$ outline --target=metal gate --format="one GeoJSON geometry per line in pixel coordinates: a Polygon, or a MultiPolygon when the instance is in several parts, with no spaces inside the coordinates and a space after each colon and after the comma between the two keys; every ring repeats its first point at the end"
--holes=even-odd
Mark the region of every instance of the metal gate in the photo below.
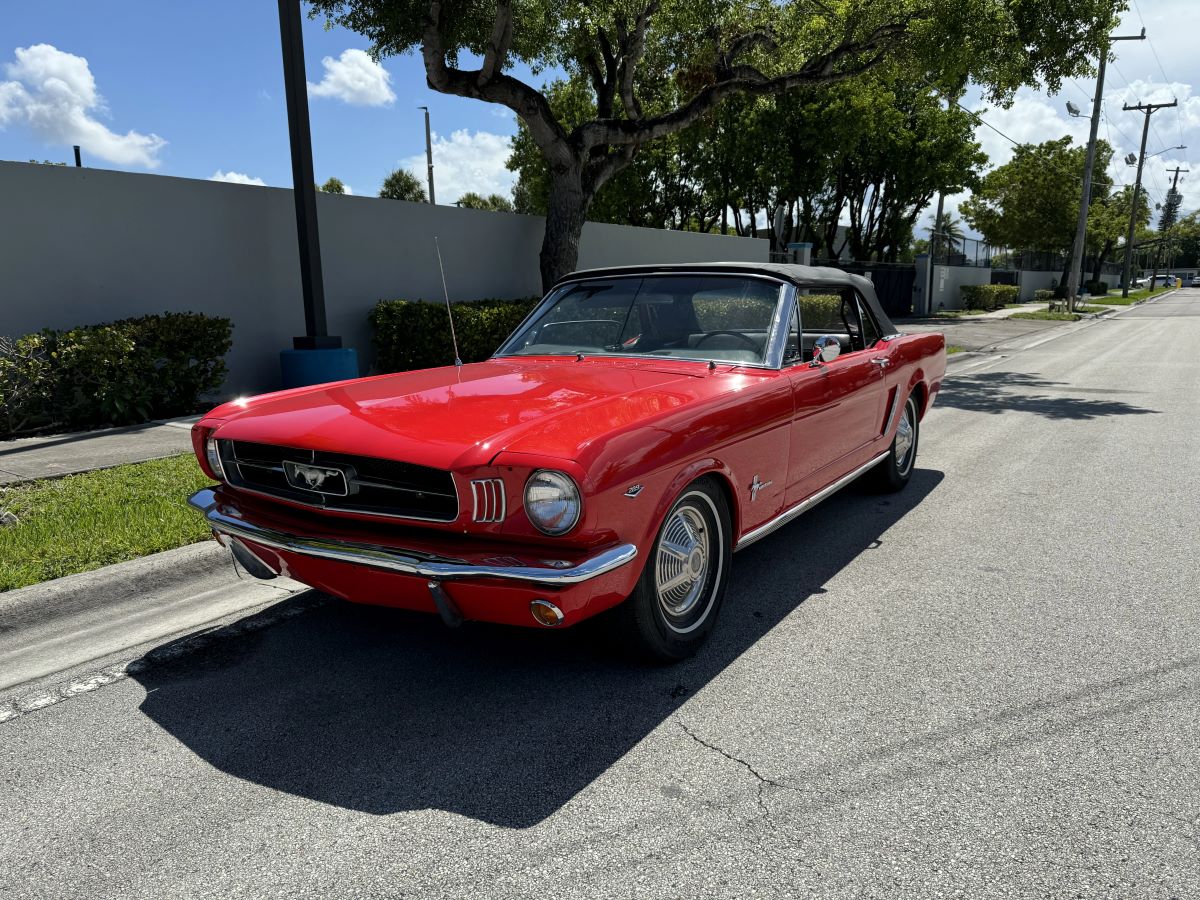
{"type": "Polygon", "coordinates": [[[873,283],[876,294],[883,309],[890,318],[902,318],[912,315],[912,297],[916,274],[915,265],[907,263],[862,262],[831,260],[819,260],[814,264],[834,267],[869,278],[873,283]]]}

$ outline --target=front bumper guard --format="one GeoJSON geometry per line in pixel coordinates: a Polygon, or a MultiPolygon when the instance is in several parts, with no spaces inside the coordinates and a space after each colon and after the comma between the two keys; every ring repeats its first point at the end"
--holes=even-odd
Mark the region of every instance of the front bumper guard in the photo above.
{"type": "Polygon", "coordinates": [[[308,537],[252,523],[221,509],[234,509],[226,502],[218,503],[215,490],[205,487],[188,498],[189,504],[201,511],[214,532],[276,549],[312,557],[363,566],[422,577],[431,581],[430,591],[436,601],[443,592],[434,587],[439,581],[491,578],[553,588],[578,584],[608,573],[629,563],[638,555],[634,544],[622,544],[605,550],[574,565],[551,566],[500,566],[479,564],[433,555],[415,550],[354,542],[308,537]]]}

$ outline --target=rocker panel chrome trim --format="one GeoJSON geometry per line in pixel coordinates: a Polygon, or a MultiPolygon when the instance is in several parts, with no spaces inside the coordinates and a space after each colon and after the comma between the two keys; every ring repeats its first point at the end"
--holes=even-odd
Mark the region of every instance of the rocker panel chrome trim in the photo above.
{"type": "Polygon", "coordinates": [[[734,549],[739,551],[783,526],[836,492],[864,473],[884,460],[890,454],[890,449],[875,457],[863,465],[785,511],[771,520],[745,534],[738,542],[734,549]]]}

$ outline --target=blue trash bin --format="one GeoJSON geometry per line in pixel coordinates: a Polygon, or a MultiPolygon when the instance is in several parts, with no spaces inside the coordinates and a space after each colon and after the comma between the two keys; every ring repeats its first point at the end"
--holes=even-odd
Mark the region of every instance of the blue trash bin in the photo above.
{"type": "Polygon", "coordinates": [[[356,351],[351,348],[321,349],[284,350],[280,352],[281,379],[283,389],[307,386],[350,379],[360,377],[356,351]]]}

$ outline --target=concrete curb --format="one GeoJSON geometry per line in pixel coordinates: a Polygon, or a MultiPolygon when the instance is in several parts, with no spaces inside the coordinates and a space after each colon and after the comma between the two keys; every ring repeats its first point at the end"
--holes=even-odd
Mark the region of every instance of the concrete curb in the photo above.
{"type": "Polygon", "coordinates": [[[0,594],[0,632],[10,631],[36,621],[40,623],[105,606],[151,589],[159,591],[190,581],[212,580],[231,567],[228,551],[212,540],[202,542],[43,582],[0,594]]]}
{"type": "Polygon", "coordinates": [[[214,541],[207,541],[0,594],[0,693],[145,645],[197,631],[218,621],[270,605],[306,590],[306,586],[282,577],[264,583],[236,570],[227,551],[214,541]]]}

